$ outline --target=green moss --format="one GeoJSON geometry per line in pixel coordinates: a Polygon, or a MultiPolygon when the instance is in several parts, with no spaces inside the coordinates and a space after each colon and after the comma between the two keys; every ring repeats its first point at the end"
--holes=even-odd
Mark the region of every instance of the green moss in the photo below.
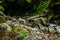
{"type": "Polygon", "coordinates": [[[23,38],[27,36],[29,33],[27,30],[23,29],[19,29],[19,27],[17,26],[13,28],[14,33],[15,32],[19,32],[19,37],[23,38]]]}
{"type": "Polygon", "coordinates": [[[18,31],[19,29],[19,27],[17,26],[15,27],[14,25],[13,31],[18,31]]]}
{"type": "Polygon", "coordinates": [[[20,37],[24,38],[24,37],[28,35],[30,33],[26,30],[22,29],[20,32],[20,37]]]}

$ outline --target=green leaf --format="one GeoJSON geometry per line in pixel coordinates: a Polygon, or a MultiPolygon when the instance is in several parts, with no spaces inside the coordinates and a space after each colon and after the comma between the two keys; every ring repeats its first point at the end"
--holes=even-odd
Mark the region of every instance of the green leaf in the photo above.
{"type": "Polygon", "coordinates": [[[51,0],[46,1],[48,0],[42,0],[41,3],[37,8],[37,13],[39,13],[39,14],[45,11],[45,9],[47,9],[49,5],[50,1],[51,0]]]}
{"type": "Polygon", "coordinates": [[[3,2],[1,1],[0,1],[1,4],[3,2]]]}
{"type": "Polygon", "coordinates": [[[2,7],[0,4],[0,11],[4,11],[3,5],[2,7]]]}
{"type": "Polygon", "coordinates": [[[32,0],[25,0],[30,3],[31,3],[32,0]]]}

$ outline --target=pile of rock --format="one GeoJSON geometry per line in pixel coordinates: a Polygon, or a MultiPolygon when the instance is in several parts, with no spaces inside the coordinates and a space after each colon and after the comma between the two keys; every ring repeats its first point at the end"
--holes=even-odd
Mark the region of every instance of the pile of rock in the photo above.
{"type": "MultiPolygon", "coordinates": [[[[34,27],[31,27],[27,25],[30,23],[26,22],[26,20],[19,18],[20,19],[11,18],[13,19],[9,19],[4,22],[0,23],[0,35],[2,35],[1,33],[5,34],[3,36],[5,37],[7,35],[8,36],[10,34],[15,26],[16,27],[17,27],[21,29],[27,29],[25,30],[29,31],[29,35],[28,35],[24,38],[22,39],[25,40],[60,40],[60,27],[59,29],[60,26],[54,27],[53,27],[50,25],[49,27],[45,27],[45,25],[43,28],[43,26],[39,24],[40,29],[36,28],[38,26],[34,27]],[[8,33],[8,35],[7,34],[5,33],[8,33]],[[56,28],[56,29],[55,30],[55,28],[56,28]]],[[[16,34],[16,32],[12,33],[15,34],[16,34]]],[[[2,39],[1,36],[0,37],[0,39],[2,39]]],[[[11,39],[10,36],[9,38],[11,39]]],[[[18,31],[17,33],[19,33],[18,31]]],[[[20,40],[22,40],[21,38],[20,40]]],[[[15,37],[16,37],[16,36],[15,35],[15,37]]],[[[13,40],[13,39],[12,38],[12,40],[13,40]]],[[[17,39],[16,38],[16,40],[17,40],[17,39]]]]}

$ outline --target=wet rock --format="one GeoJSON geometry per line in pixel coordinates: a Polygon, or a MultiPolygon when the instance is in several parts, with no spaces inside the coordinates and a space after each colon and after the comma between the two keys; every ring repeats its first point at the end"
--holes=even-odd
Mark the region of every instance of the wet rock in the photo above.
{"type": "Polygon", "coordinates": [[[48,26],[52,27],[51,30],[52,28],[56,30],[54,31],[57,31],[57,33],[60,33],[60,26],[56,24],[52,24],[52,23],[48,26]]]}
{"type": "Polygon", "coordinates": [[[5,22],[9,25],[12,25],[13,20],[12,22],[12,20],[8,20],[5,22]]]}
{"type": "Polygon", "coordinates": [[[58,36],[59,37],[60,37],[60,33],[56,35],[58,36]]]}
{"type": "Polygon", "coordinates": [[[57,26],[56,29],[57,33],[60,33],[60,26],[57,26]]]}
{"type": "Polygon", "coordinates": [[[31,40],[30,35],[29,35],[27,36],[22,40],[31,40]]]}
{"type": "Polygon", "coordinates": [[[18,26],[20,25],[19,21],[14,21],[16,22],[12,22],[12,25],[20,27],[18,26]]]}
{"type": "Polygon", "coordinates": [[[38,22],[38,27],[39,29],[43,27],[43,25],[39,23],[38,22]]]}
{"type": "Polygon", "coordinates": [[[60,33],[60,29],[57,29],[57,33],[60,33]]]}
{"type": "Polygon", "coordinates": [[[6,23],[1,23],[0,26],[0,36],[6,36],[7,34],[7,37],[12,30],[12,28],[6,23]]]}
{"type": "Polygon", "coordinates": [[[8,31],[12,31],[12,28],[6,23],[2,23],[1,26],[7,28],[6,30],[8,31]]]}
{"type": "Polygon", "coordinates": [[[43,27],[39,30],[41,30],[46,33],[47,31],[48,33],[48,27],[43,27]]]}
{"type": "Polygon", "coordinates": [[[42,40],[42,37],[41,36],[37,37],[40,39],[38,40],[42,40]]]}
{"type": "Polygon", "coordinates": [[[17,21],[17,19],[16,18],[12,18],[12,21],[17,21]]]}
{"type": "Polygon", "coordinates": [[[49,26],[49,31],[50,33],[54,33],[55,32],[54,28],[50,27],[49,26]]]}
{"type": "Polygon", "coordinates": [[[48,40],[48,35],[46,33],[44,36],[45,40],[48,40]]]}
{"type": "Polygon", "coordinates": [[[57,25],[56,24],[50,23],[49,26],[52,27],[57,27],[57,25]]]}
{"type": "Polygon", "coordinates": [[[25,20],[21,18],[20,18],[17,20],[21,23],[22,23],[26,24],[26,20],[25,20]]]}

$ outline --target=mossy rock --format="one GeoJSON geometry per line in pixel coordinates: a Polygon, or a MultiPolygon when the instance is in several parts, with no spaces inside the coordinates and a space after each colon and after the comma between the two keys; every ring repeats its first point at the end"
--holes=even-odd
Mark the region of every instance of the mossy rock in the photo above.
{"type": "Polygon", "coordinates": [[[6,17],[0,16],[0,23],[4,23],[6,21],[5,18],[6,17]]]}

